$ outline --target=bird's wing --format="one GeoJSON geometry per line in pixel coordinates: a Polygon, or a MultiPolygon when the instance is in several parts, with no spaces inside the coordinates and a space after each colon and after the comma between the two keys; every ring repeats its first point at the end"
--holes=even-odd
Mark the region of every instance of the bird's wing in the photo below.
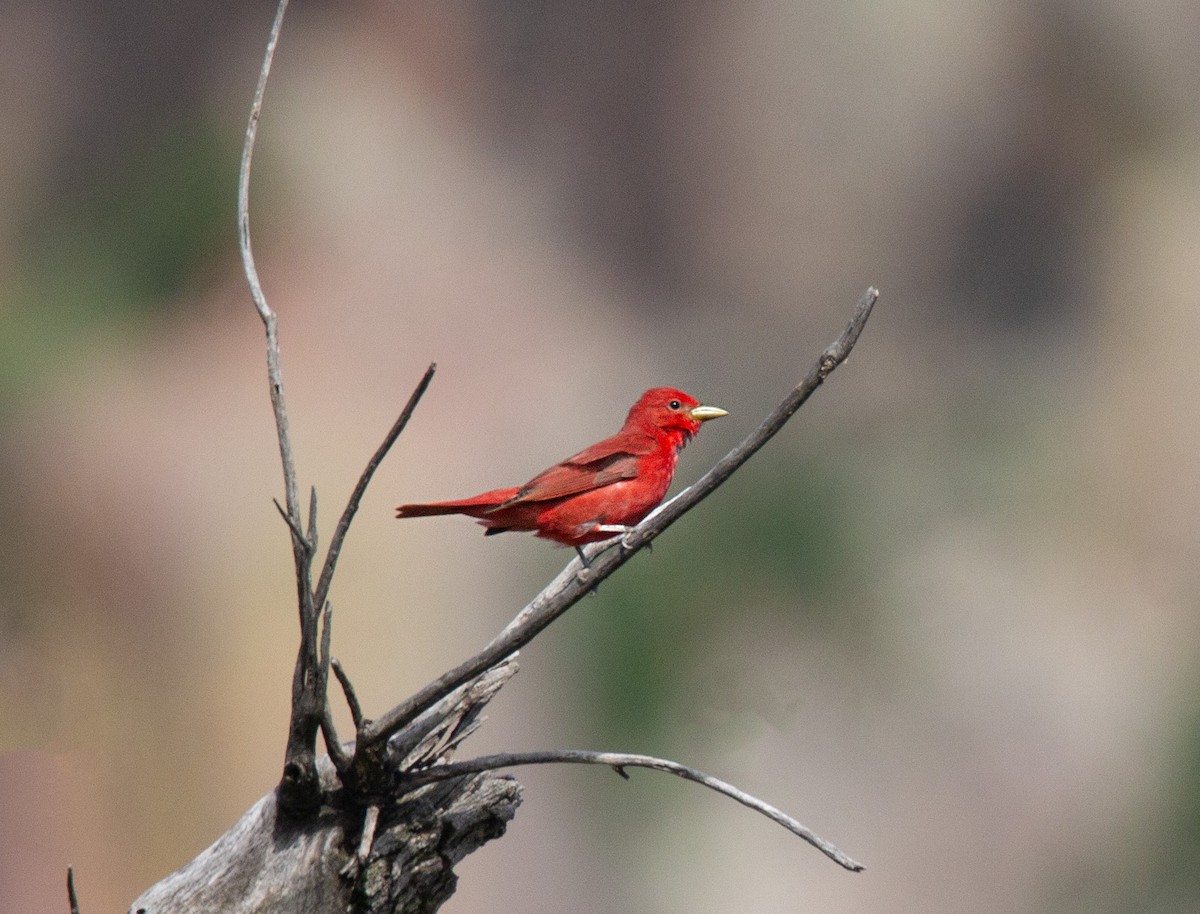
{"type": "Polygon", "coordinates": [[[598,443],[544,471],[522,486],[514,496],[494,509],[499,510],[519,504],[548,501],[600,488],[621,480],[637,477],[640,458],[651,452],[654,441],[625,440],[618,436],[598,443]]]}
{"type": "Polygon", "coordinates": [[[655,448],[655,439],[649,435],[623,432],[599,442],[564,460],[562,464],[582,467],[594,464],[616,455],[633,456],[644,456],[651,453],[655,448]]]}

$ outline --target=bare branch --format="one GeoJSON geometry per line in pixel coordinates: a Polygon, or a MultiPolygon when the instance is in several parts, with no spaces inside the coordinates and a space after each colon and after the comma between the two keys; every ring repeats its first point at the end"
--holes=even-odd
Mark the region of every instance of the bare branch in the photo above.
{"type": "Polygon", "coordinates": [[[238,215],[239,243],[246,277],[254,303],[265,328],[268,378],[284,477],[286,514],[291,535],[296,573],[301,640],[292,681],[292,706],[283,776],[280,783],[282,808],[295,811],[314,808],[319,799],[320,786],[316,771],[315,746],[325,699],[325,692],[316,693],[320,681],[317,624],[317,605],[313,598],[311,575],[312,545],[304,534],[298,494],[298,482],[290,436],[281,374],[276,313],[267,302],[259,280],[251,246],[249,224],[249,187],[252,157],[266,87],[288,0],[280,0],[268,39],[246,131],[241,160],[238,191],[238,215]]]}
{"type": "Polygon", "coordinates": [[[512,655],[438,702],[392,738],[387,744],[387,754],[393,761],[395,770],[402,771],[433,766],[445,760],[450,749],[462,733],[474,726],[486,706],[498,692],[518,671],[517,656],[512,655]]]}
{"type": "Polygon", "coordinates": [[[692,507],[713,492],[773,436],[849,354],[861,334],[879,294],[870,287],[859,301],[852,319],[841,335],[825,350],[801,383],[776,407],[761,425],[694,484],[619,540],[620,548],[608,548],[585,569],[579,559],[573,559],[513,620],[483,651],[447,672],[380,717],[360,727],[356,751],[361,752],[383,741],[452,691],[521,648],[692,507]]]}
{"type": "Polygon", "coordinates": [[[352,493],[332,537],[314,597],[316,605],[321,605],[328,595],[336,565],[345,538],[362,498],[376,470],[403,431],[436,372],[436,363],[431,363],[409,398],[398,418],[367,464],[352,493]]]}
{"type": "Polygon", "coordinates": [[[321,729],[330,759],[338,773],[340,779],[344,781],[352,765],[352,759],[341,745],[328,702],[322,712],[320,723],[321,729]]]}
{"type": "Polygon", "coordinates": [[[620,540],[621,552],[633,552],[650,541],[672,523],[714,491],[776,434],[835,369],[846,360],[861,334],[879,296],[878,290],[871,286],[860,299],[851,320],[841,335],[825,350],[804,379],[741,444],[736,447],[695,483],[663,506],[620,540]]]}
{"type": "Polygon", "coordinates": [[[322,617],[322,627],[319,658],[315,688],[316,692],[322,696],[327,695],[328,678],[331,659],[331,625],[332,603],[327,600],[324,605],[324,611],[322,617]]]}
{"type": "Polygon", "coordinates": [[[345,777],[351,766],[351,760],[340,744],[328,699],[328,678],[331,661],[331,623],[332,605],[326,600],[322,627],[318,681],[314,690],[317,695],[325,697],[320,719],[320,727],[324,737],[328,753],[340,777],[345,777]]]}
{"type": "Polygon", "coordinates": [[[331,657],[331,667],[342,688],[356,731],[362,726],[363,716],[360,704],[353,686],[340,661],[335,657],[331,657]]]}
{"type": "Polygon", "coordinates": [[[864,867],[790,816],[732,785],[697,770],[673,761],[644,755],[576,750],[552,750],[536,752],[496,754],[475,759],[439,765],[419,771],[406,773],[402,779],[400,787],[413,787],[441,780],[503,768],[537,764],[566,763],[596,764],[609,766],[627,780],[626,767],[640,767],[668,773],[700,784],[733,799],[762,814],[804,840],[849,871],[860,872],[864,867]]]}
{"type": "MultiPolygon", "coordinates": [[[[317,507],[318,503],[316,486],[312,486],[310,492],[310,503],[308,519],[308,531],[305,538],[308,548],[309,554],[315,554],[318,542],[317,521],[317,507]]],[[[314,601],[314,605],[322,605],[323,601],[314,601]]]]}
{"type": "Polygon", "coordinates": [[[287,511],[277,498],[271,500],[293,535],[294,541],[297,540],[303,545],[306,551],[308,550],[309,540],[298,525],[296,520],[289,515],[287,511]]]}
{"type": "Polygon", "coordinates": [[[239,242],[244,270],[253,300],[266,331],[269,381],[285,478],[285,498],[289,514],[300,527],[297,480],[283,395],[277,335],[277,316],[266,300],[258,276],[251,245],[249,226],[249,186],[252,157],[265,90],[288,1],[280,0],[266,47],[245,136],[239,174],[238,205],[239,242]]]}

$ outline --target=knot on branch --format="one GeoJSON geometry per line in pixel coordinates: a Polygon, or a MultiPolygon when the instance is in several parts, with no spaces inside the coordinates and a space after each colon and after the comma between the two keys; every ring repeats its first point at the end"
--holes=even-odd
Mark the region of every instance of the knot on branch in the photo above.
{"type": "Polygon", "coordinates": [[[281,812],[290,817],[301,818],[309,816],[319,808],[322,802],[323,791],[317,771],[315,756],[309,753],[285,761],[283,773],[278,789],[281,812]]]}

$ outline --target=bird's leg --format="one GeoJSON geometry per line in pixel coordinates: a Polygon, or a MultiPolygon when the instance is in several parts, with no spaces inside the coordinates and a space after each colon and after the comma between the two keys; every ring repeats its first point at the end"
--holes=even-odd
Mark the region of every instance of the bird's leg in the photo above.
{"type": "Polygon", "coordinates": [[[633,528],[626,525],[612,524],[596,524],[591,529],[592,532],[606,533],[614,535],[629,533],[633,528]]]}
{"type": "Polygon", "coordinates": [[[586,555],[582,546],[575,546],[574,548],[578,555],[582,565],[585,570],[590,568],[590,562],[586,555]]]}

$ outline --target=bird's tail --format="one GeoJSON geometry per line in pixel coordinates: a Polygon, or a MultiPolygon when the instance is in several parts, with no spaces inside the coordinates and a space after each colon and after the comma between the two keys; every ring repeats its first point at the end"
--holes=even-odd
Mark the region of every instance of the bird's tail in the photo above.
{"type": "Polygon", "coordinates": [[[518,491],[517,486],[482,493],[470,498],[432,503],[402,505],[396,509],[398,518],[408,518],[457,514],[480,517],[490,510],[514,497],[518,491]]]}

